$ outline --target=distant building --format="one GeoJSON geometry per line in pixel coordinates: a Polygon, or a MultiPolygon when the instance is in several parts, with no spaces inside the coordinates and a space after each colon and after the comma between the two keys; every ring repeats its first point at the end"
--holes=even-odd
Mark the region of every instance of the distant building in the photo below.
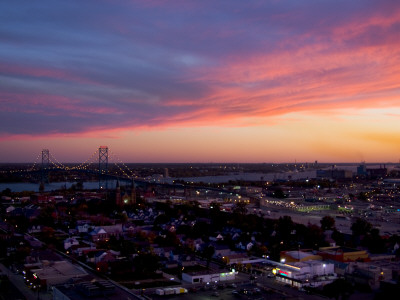
{"type": "Polygon", "coordinates": [[[169,172],[168,168],[165,168],[164,171],[164,178],[168,178],[169,176],[169,172]]]}
{"type": "Polygon", "coordinates": [[[298,262],[312,260],[322,260],[322,257],[312,252],[313,251],[302,250],[296,251],[298,250],[295,250],[291,251],[282,251],[280,254],[280,258],[281,262],[283,260],[287,263],[298,262]]]}
{"type": "Polygon", "coordinates": [[[227,254],[220,258],[225,262],[223,263],[226,263],[228,265],[238,264],[248,260],[249,259],[247,253],[243,252],[234,252],[227,254]]]}
{"type": "Polygon", "coordinates": [[[357,176],[367,176],[367,169],[365,164],[362,164],[358,166],[357,169],[357,176]]]}
{"type": "Polygon", "coordinates": [[[353,172],[349,170],[331,169],[333,170],[317,170],[316,173],[316,177],[320,179],[351,179],[353,176],[353,172]]]}
{"type": "Polygon", "coordinates": [[[53,288],[53,300],[85,300],[89,299],[93,300],[112,299],[136,299],[132,292],[123,289],[118,287],[113,283],[109,281],[105,280],[86,280],[74,284],[64,285],[58,285],[53,288]]]}
{"type": "Polygon", "coordinates": [[[111,225],[99,227],[95,227],[89,234],[90,235],[93,242],[102,241],[108,241],[111,237],[112,236],[116,237],[118,239],[123,233],[123,231],[122,224],[117,224],[115,225],[111,225]]]}
{"type": "Polygon", "coordinates": [[[118,180],[117,182],[115,198],[115,202],[117,206],[121,207],[124,205],[131,205],[136,203],[136,191],[134,183],[134,180],[132,180],[131,186],[131,190],[130,195],[128,192],[124,192],[122,195],[120,184],[118,180]]]}
{"type": "Polygon", "coordinates": [[[400,272],[400,265],[399,261],[395,259],[395,256],[391,255],[386,255],[386,260],[384,255],[379,255],[371,257],[371,262],[354,262],[349,264],[345,275],[346,279],[353,283],[366,284],[373,288],[378,288],[382,281],[398,281],[400,272]]]}
{"type": "Polygon", "coordinates": [[[309,260],[309,261],[298,262],[286,264],[281,264],[274,269],[273,270],[276,280],[290,285],[298,288],[306,286],[311,286],[315,287],[324,285],[333,282],[337,277],[334,271],[334,264],[322,261],[309,260]]]}
{"type": "Polygon", "coordinates": [[[53,262],[43,261],[40,267],[30,269],[26,274],[28,284],[32,283],[33,284],[37,283],[48,288],[55,285],[59,284],[63,284],[70,280],[74,278],[80,278],[88,275],[82,268],[81,268],[66,261],[55,261],[53,262]]]}
{"type": "Polygon", "coordinates": [[[323,258],[325,260],[332,260],[338,262],[345,262],[364,261],[368,261],[370,260],[369,253],[365,250],[361,250],[344,247],[337,246],[335,247],[324,247],[320,248],[317,252],[317,254],[323,258]]]}
{"type": "Polygon", "coordinates": [[[379,168],[373,169],[367,169],[367,176],[371,179],[375,179],[384,178],[387,176],[388,172],[388,171],[385,165],[382,167],[381,165],[379,168]]]}

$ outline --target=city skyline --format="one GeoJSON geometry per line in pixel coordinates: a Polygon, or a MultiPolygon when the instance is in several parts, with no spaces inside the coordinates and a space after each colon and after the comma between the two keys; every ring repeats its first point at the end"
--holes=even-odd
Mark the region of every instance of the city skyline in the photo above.
{"type": "Polygon", "coordinates": [[[398,162],[400,158],[400,133],[398,129],[400,118],[400,4],[393,1],[372,1],[270,1],[266,2],[220,1],[67,1],[5,1],[0,4],[0,140],[3,155],[0,162],[31,162],[42,149],[49,149],[61,162],[82,162],[101,145],[108,145],[124,162],[314,162],[398,162]]]}

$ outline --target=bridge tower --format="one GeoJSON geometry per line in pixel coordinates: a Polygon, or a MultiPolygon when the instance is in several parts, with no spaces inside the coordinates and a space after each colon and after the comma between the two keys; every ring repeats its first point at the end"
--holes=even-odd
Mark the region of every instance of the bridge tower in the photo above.
{"type": "Polygon", "coordinates": [[[108,182],[107,178],[108,172],[108,147],[106,146],[100,146],[99,149],[99,189],[103,189],[108,190],[108,182]]]}
{"type": "Polygon", "coordinates": [[[41,168],[41,182],[42,184],[47,183],[49,182],[48,173],[50,162],[50,160],[49,149],[43,149],[41,153],[42,157],[41,168]]]}

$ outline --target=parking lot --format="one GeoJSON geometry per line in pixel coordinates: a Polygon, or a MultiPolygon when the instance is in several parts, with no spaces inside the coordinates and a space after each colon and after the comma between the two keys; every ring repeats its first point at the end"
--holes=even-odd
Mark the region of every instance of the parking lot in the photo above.
{"type": "Polygon", "coordinates": [[[250,299],[278,299],[296,297],[301,297],[309,299],[319,300],[323,298],[317,295],[310,295],[278,282],[274,278],[270,278],[266,277],[259,277],[255,280],[251,282],[249,280],[245,282],[208,285],[197,285],[190,287],[186,287],[188,290],[188,294],[162,296],[156,295],[154,291],[148,291],[144,293],[152,299],[187,300],[191,299],[195,300],[216,299],[223,299],[227,300],[234,299],[241,299],[245,300],[250,299]]]}
{"type": "Polygon", "coordinates": [[[246,284],[238,286],[230,284],[230,285],[199,286],[195,288],[189,288],[188,293],[186,294],[176,295],[160,296],[153,294],[147,295],[153,299],[171,299],[169,300],[180,299],[180,300],[187,299],[201,300],[208,299],[271,299],[278,298],[282,298],[283,294],[277,293],[271,290],[264,290],[253,284],[246,284]]]}

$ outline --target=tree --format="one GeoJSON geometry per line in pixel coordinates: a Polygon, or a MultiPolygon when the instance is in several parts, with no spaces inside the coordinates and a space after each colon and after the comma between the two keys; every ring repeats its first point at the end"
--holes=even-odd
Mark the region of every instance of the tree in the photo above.
{"type": "Polygon", "coordinates": [[[209,267],[209,265],[211,261],[213,254],[214,256],[215,250],[214,246],[210,245],[208,245],[205,249],[204,247],[203,253],[203,257],[206,259],[207,263],[207,270],[209,267]]]}
{"type": "Polygon", "coordinates": [[[46,227],[43,227],[41,232],[40,235],[40,239],[44,242],[48,244],[54,244],[58,241],[57,240],[55,237],[55,232],[54,228],[45,226],[46,227]]]}
{"type": "Polygon", "coordinates": [[[294,228],[294,223],[291,218],[290,216],[283,216],[278,219],[278,230],[281,236],[284,237],[288,237],[291,233],[294,228]]]}
{"type": "Polygon", "coordinates": [[[324,216],[320,221],[321,225],[321,229],[325,231],[326,230],[330,230],[335,228],[335,219],[330,216],[324,216]]]}
{"type": "Polygon", "coordinates": [[[361,192],[359,193],[357,198],[361,201],[365,201],[363,202],[367,201],[368,197],[368,194],[364,192],[361,192]]]}
{"type": "Polygon", "coordinates": [[[306,237],[304,239],[306,244],[311,246],[315,245],[320,246],[324,246],[322,245],[326,244],[325,239],[325,237],[322,230],[318,225],[312,224],[308,224],[307,229],[306,237]]]}
{"type": "Polygon", "coordinates": [[[371,253],[383,253],[387,251],[384,240],[383,240],[381,236],[380,237],[379,229],[375,228],[370,229],[370,234],[366,235],[363,241],[364,243],[368,248],[371,253]]]}
{"type": "Polygon", "coordinates": [[[168,246],[172,246],[177,247],[180,243],[180,241],[177,236],[175,232],[167,231],[165,235],[165,245],[168,246]]]}
{"type": "Polygon", "coordinates": [[[3,190],[2,193],[3,196],[11,197],[12,193],[10,188],[7,188],[3,190]]]}
{"type": "Polygon", "coordinates": [[[333,240],[334,240],[337,245],[344,246],[344,234],[335,229],[334,230],[331,236],[333,240]]]}
{"type": "Polygon", "coordinates": [[[281,188],[278,188],[273,192],[272,197],[281,199],[286,198],[286,196],[284,192],[281,188]]]}
{"type": "Polygon", "coordinates": [[[40,213],[35,222],[35,223],[46,226],[50,227],[54,227],[55,222],[54,217],[57,217],[57,215],[53,213],[55,213],[55,207],[52,205],[47,205],[49,206],[42,207],[40,211],[40,213]]]}
{"type": "Polygon", "coordinates": [[[357,218],[355,222],[352,224],[351,228],[353,236],[359,237],[367,234],[371,231],[372,227],[372,224],[365,220],[360,218],[357,218]]]}
{"type": "Polygon", "coordinates": [[[208,237],[210,233],[210,226],[207,222],[203,221],[197,221],[194,225],[192,229],[191,236],[193,238],[199,238],[208,237]]]}
{"type": "Polygon", "coordinates": [[[129,256],[133,254],[137,251],[137,247],[136,247],[135,243],[129,240],[123,240],[120,242],[121,248],[121,255],[124,256],[129,256]]]}
{"type": "Polygon", "coordinates": [[[244,202],[237,202],[234,207],[233,210],[234,213],[237,213],[243,215],[247,213],[247,210],[246,205],[248,205],[244,202]]]}
{"type": "Polygon", "coordinates": [[[209,210],[210,217],[215,220],[216,219],[218,219],[221,213],[220,208],[220,204],[218,202],[214,202],[214,201],[210,203],[209,210]]]}
{"type": "Polygon", "coordinates": [[[135,273],[140,274],[144,277],[146,277],[150,276],[157,271],[160,266],[159,261],[159,257],[156,255],[144,253],[137,256],[133,259],[133,263],[135,268],[135,273]]]}
{"type": "Polygon", "coordinates": [[[341,297],[341,299],[347,299],[353,293],[353,289],[351,284],[345,280],[343,279],[338,279],[333,282],[329,284],[326,284],[323,289],[325,295],[329,297],[330,298],[334,298],[337,300],[341,297]]]}
{"type": "Polygon", "coordinates": [[[169,222],[171,218],[169,217],[165,214],[161,214],[159,215],[155,218],[155,219],[153,223],[154,226],[162,225],[167,223],[169,222]]]}

